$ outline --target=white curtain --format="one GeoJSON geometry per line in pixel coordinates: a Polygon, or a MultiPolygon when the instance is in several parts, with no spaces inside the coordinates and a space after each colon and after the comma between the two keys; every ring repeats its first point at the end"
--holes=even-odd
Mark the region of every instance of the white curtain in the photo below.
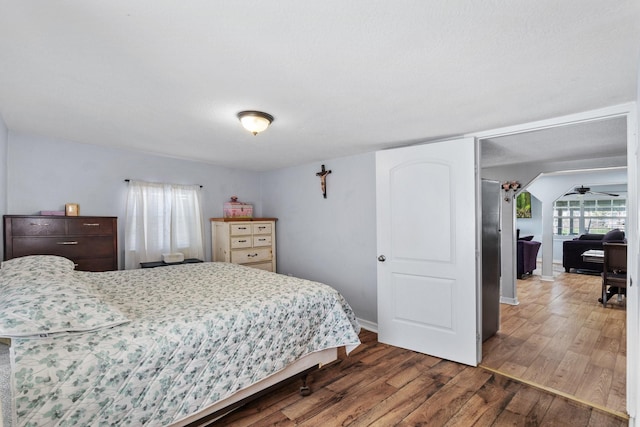
{"type": "Polygon", "coordinates": [[[200,186],[192,186],[131,181],[128,190],[126,208],[125,237],[125,269],[140,268],[140,262],[162,261],[162,253],[169,253],[178,252],[183,253],[184,258],[196,258],[204,260],[204,232],[200,186]]]}

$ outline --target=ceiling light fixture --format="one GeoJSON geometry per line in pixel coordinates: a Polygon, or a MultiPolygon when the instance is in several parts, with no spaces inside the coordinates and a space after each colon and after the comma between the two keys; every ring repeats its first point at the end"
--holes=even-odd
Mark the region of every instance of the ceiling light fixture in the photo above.
{"type": "Polygon", "coordinates": [[[259,111],[242,111],[237,114],[237,116],[241,123],[244,128],[255,135],[267,129],[271,123],[274,119],[274,117],[267,113],[259,111]]]}

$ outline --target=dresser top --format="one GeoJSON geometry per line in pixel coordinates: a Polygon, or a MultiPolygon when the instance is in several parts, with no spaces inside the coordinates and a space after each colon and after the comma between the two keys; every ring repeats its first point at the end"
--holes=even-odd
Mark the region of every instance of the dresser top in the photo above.
{"type": "Polygon", "coordinates": [[[277,221],[277,218],[210,218],[210,221],[223,222],[232,222],[251,221],[277,221]]]}
{"type": "Polygon", "coordinates": [[[77,216],[55,215],[3,215],[4,218],[61,218],[65,218],[69,219],[78,218],[118,218],[115,216],[103,216],[89,215],[77,216]]]}

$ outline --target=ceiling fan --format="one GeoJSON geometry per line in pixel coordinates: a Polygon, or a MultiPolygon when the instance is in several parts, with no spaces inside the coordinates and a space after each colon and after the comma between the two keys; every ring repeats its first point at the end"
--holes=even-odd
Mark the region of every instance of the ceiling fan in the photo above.
{"type": "Polygon", "coordinates": [[[618,197],[620,195],[618,194],[611,193],[605,192],[591,191],[590,187],[587,187],[581,186],[579,187],[575,187],[573,191],[566,193],[565,196],[572,195],[598,194],[610,196],[614,197],[618,197]]]}

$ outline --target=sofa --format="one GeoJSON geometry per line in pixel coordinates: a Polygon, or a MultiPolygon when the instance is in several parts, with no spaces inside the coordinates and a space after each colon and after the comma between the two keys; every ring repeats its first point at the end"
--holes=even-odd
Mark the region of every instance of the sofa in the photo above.
{"type": "Polygon", "coordinates": [[[618,229],[614,229],[605,234],[584,234],[574,239],[563,242],[563,266],[566,272],[570,272],[571,269],[580,270],[586,270],[596,272],[602,272],[604,266],[600,263],[585,262],[581,255],[588,250],[603,250],[603,242],[609,242],[622,243],[626,242],[625,233],[618,229]]]}
{"type": "Polygon", "coordinates": [[[532,240],[533,236],[528,236],[521,238],[518,237],[517,244],[517,279],[523,279],[526,275],[530,275],[536,267],[537,261],[537,256],[541,243],[532,240]]]}

